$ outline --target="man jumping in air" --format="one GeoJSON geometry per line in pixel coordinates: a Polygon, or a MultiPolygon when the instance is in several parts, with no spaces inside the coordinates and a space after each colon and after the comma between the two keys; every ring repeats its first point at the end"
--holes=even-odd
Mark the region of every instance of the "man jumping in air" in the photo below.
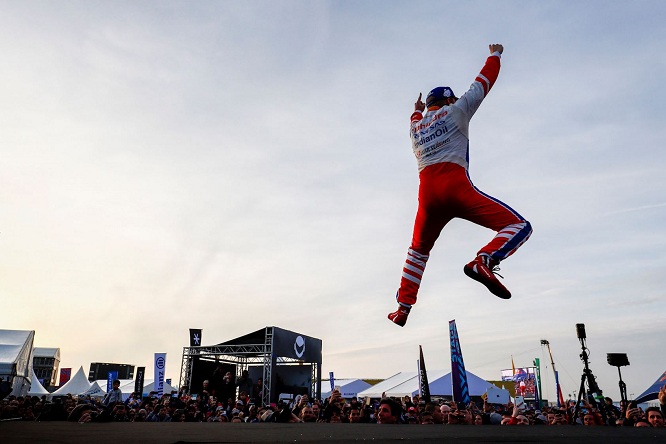
{"type": "Polygon", "coordinates": [[[476,258],[463,267],[467,276],[485,285],[491,293],[503,299],[508,299],[512,296],[507,288],[499,282],[494,273],[499,263],[511,255],[530,237],[532,231],[531,224],[509,206],[477,189],[472,183],[468,174],[469,122],[498,77],[503,46],[499,44],[490,44],[489,48],[491,53],[481,71],[468,91],[457,99],[450,87],[438,87],[429,92],[424,105],[419,94],[411,120],[410,130],[413,149],[418,165],[420,182],[418,196],[418,207],[411,244],[403,270],[400,287],[396,296],[399,307],[387,317],[399,326],[404,326],[412,306],[416,301],[421,279],[431,250],[445,225],[454,218],[462,218],[497,232],[496,236],[478,252],[476,258]]]}

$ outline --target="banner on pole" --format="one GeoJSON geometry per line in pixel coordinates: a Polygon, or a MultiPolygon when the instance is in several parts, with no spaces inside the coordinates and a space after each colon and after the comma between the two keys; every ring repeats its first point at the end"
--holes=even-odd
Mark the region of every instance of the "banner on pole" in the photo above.
{"type": "Polygon", "coordinates": [[[203,329],[189,329],[190,333],[190,346],[192,347],[197,346],[201,346],[202,330],[203,329]]]}
{"type": "Polygon", "coordinates": [[[329,372],[329,379],[330,381],[331,393],[334,389],[334,372],[329,372]]]}
{"type": "Polygon", "coordinates": [[[451,375],[453,400],[457,403],[468,405],[471,401],[469,393],[467,378],[460,344],[457,330],[455,320],[451,320],[449,323],[451,358],[451,366],[452,370],[451,375]]]}
{"type": "Polygon", "coordinates": [[[138,366],[135,380],[135,384],[134,391],[139,398],[140,400],[143,396],[143,392],[145,376],[145,367],[139,367],[138,366]]]}
{"type": "Polygon", "coordinates": [[[118,371],[109,371],[107,377],[107,393],[111,392],[112,388],[113,390],[113,384],[112,386],[113,381],[117,379],[118,377],[118,371]]]}
{"type": "Polygon", "coordinates": [[[164,391],[165,369],[166,353],[155,353],[154,358],[154,391],[160,396],[162,396],[164,391]]]}
{"type": "Polygon", "coordinates": [[[422,349],[421,345],[419,345],[419,355],[420,355],[418,363],[419,387],[419,391],[421,400],[425,401],[426,404],[431,402],[431,394],[430,396],[428,377],[422,349]]]}
{"type": "Polygon", "coordinates": [[[70,380],[71,376],[71,368],[60,368],[59,384],[61,386],[63,385],[70,380]]]}

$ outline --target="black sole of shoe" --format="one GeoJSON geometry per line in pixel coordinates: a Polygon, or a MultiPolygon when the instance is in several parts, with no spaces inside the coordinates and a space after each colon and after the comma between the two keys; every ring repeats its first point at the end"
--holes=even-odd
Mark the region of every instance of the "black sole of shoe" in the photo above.
{"type": "Polygon", "coordinates": [[[511,293],[505,288],[497,288],[485,282],[478,278],[478,274],[464,266],[464,273],[470,278],[480,283],[486,287],[492,294],[502,299],[506,300],[511,298],[511,293]]]}

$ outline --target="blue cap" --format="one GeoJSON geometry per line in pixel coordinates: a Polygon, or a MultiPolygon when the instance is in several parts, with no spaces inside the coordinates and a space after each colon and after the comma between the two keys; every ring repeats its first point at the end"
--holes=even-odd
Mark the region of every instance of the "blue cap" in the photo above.
{"type": "Polygon", "coordinates": [[[426,99],[426,105],[430,105],[432,102],[442,100],[448,98],[453,98],[455,97],[454,93],[450,87],[437,87],[429,92],[426,99]]]}

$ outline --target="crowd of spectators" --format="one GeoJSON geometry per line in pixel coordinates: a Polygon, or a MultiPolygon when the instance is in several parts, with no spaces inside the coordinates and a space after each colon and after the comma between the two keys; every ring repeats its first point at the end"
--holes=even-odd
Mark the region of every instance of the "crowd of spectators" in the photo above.
{"type": "MultiPolygon", "coordinates": [[[[338,390],[333,390],[331,396],[323,400],[311,399],[305,395],[296,397],[293,401],[262,405],[256,401],[261,398],[262,381],[249,385],[246,377],[244,385],[235,384],[215,389],[206,380],[196,394],[190,394],[186,386],[178,393],[140,397],[133,394],[121,402],[115,387],[102,399],[69,395],[50,400],[46,397],[7,397],[0,402],[0,420],[100,422],[191,422],[258,423],[264,422],[301,423],[308,422],[443,425],[522,425],[526,426],[579,424],[585,426],[663,427],[666,414],[666,386],[662,387],[658,396],[661,407],[650,407],[644,411],[632,403],[621,403],[618,407],[608,398],[594,405],[584,402],[577,407],[573,400],[564,407],[552,407],[532,408],[519,404],[498,405],[481,402],[463,406],[447,400],[425,403],[418,396],[399,398],[384,397],[379,400],[344,399],[338,390]]],[[[228,374],[220,380],[226,381],[228,374]]]]}

